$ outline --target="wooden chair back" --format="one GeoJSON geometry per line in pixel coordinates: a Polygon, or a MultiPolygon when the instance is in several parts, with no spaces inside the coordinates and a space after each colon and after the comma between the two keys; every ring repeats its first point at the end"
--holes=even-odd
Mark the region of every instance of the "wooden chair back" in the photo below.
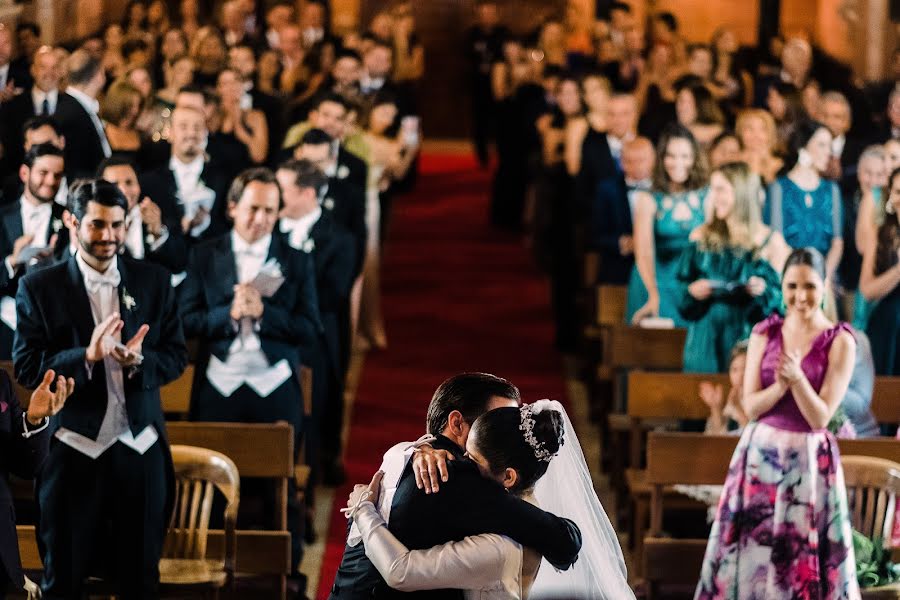
{"type": "Polygon", "coordinates": [[[236,524],[240,495],[240,481],[238,469],[230,458],[219,452],[194,446],[174,445],[171,449],[175,474],[175,507],[163,550],[163,558],[202,560],[206,558],[210,516],[216,489],[224,496],[226,502],[223,525],[225,542],[224,567],[229,576],[234,572],[236,557],[236,524]]]}
{"type": "Polygon", "coordinates": [[[7,375],[11,381],[18,400],[23,409],[27,409],[33,391],[19,384],[15,378],[14,367],[12,361],[0,361],[0,367],[7,375]]]}
{"type": "Polygon", "coordinates": [[[854,529],[872,539],[880,538],[889,547],[894,521],[896,501],[900,495],[900,463],[870,456],[846,455],[841,457],[850,513],[854,529]]]}
{"type": "Polygon", "coordinates": [[[181,376],[168,384],[160,388],[160,393],[163,412],[168,415],[176,415],[180,417],[186,417],[190,411],[192,387],[195,372],[195,368],[193,364],[188,364],[181,376]]]}
{"type": "Polygon", "coordinates": [[[610,329],[609,359],[613,369],[634,368],[652,370],[681,370],[683,365],[683,352],[686,336],[686,329],[681,328],[667,329],[653,329],[622,325],[616,325],[610,329]]]}
{"type": "Polygon", "coordinates": [[[896,376],[877,376],[875,381],[871,406],[871,410],[878,423],[883,424],[900,424],[900,377],[896,376]]]}
{"type": "Polygon", "coordinates": [[[596,302],[596,308],[597,324],[601,326],[611,326],[623,324],[625,319],[627,304],[627,286],[601,285],[597,287],[596,302]]]}

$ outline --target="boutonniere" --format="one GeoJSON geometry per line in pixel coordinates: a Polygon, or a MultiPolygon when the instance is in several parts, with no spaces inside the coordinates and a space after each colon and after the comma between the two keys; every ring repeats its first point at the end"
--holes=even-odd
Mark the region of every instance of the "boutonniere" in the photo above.
{"type": "Polygon", "coordinates": [[[122,300],[123,304],[128,312],[133,311],[136,307],[136,302],[134,298],[123,287],[122,300]]]}
{"type": "Polygon", "coordinates": [[[326,198],[323,203],[324,208],[329,211],[334,209],[334,200],[331,198],[326,198]]]}
{"type": "Polygon", "coordinates": [[[58,233],[61,229],[63,226],[62,220],[57,218],[52,220],[51,226],[54,233],[58,233]]]}
{"type": "Polygon", "coordinates": [[[315,248],[315,243],[313,239],[309,238],[303,242],[302,246],[302,250],[306,253],[311,253],[315,248]]]}
{"type": "Polygon", "coordinates": [[[337,170],[337,178],[340,179],[345,179],[349,174],[349,168],[345,165],[340,165],[337,170]]]}

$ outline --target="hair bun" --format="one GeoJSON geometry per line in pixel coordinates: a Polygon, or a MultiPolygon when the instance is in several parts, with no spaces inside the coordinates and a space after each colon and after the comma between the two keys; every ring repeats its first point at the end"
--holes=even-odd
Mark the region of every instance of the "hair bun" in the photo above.
{"type": "Polygon", "coordinates": [[[564,443],[565,439],[565,425],[560,411],[548,409],[540,412],[533,413],[535,424],[533,431],[535,437],[551,455],[555,455],[560,449],[564,443]]]}

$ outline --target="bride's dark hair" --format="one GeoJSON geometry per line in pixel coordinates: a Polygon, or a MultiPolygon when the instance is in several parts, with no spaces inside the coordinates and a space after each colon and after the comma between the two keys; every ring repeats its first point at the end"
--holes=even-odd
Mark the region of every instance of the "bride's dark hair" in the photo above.
{"type": "MultiPolygon", "coordinates": [[[[526,407],[519,408],[509,407],[493,409],[479,417],[473,425],[471,435],[475,436],[475,444],[493,474],[499,475],[507,468],[515,469],[518,474],[516,484],[508,491],[516,493],[532,488],[548,469],[550,459],[539,459],[536,450],[526,439],[526,432],[520,429],[524,411],[531,411],[526,407]]],[[[551,458],[558,452],[564,442],[565,425],[561,413],[555,410],[548,409],[536,413],[530,412],[528,417],[535,422],[531,431],[539,449],[547,452],[551,458]]]]}

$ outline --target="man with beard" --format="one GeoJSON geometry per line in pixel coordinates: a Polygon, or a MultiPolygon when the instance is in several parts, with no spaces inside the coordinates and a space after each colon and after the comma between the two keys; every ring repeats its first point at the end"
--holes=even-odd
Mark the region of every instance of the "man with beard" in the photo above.
{"type": "Polygon", "coordinates": [[[68,233],[63,224],[64,207],[54,201],[64,174],[63,151],[52,144],[46,143],[34,146],[28,151],[19,170],[19,176],[24,186],[23,192],[17,201],[0,208],[0,251],[4,257],[4,264],[0,271],[0,287],[3,295],[0,304],[0,360],[10,360],[14,333],[16,326],[15,297],[19,280],[26,270],[62,253],[68,245],[68,233]]]}
{"type": "Polygon", "coordinates": [[[156,598],[159,594],[159,563],[171,499],[173,472],[158,388],[180,376],[188,362],[185,342],[167,271],[155,265],[118,256],[124,242],[127,201],[115,184],[94,179],[77,182],[70,194],[70,208],[79,248],[75,256],[27,275],[20,284],[17,299],[18,326],[13,349],[16,379],[26,387],[36,387],[47,369],[74,380],[75,392],[50,424],[51,448],[36,481],[40,518],[38,533],[43,549],[43,595],[47,598],[81,598],[86,577],[99,575],[111,582],[120,598],[156,598]]]}

